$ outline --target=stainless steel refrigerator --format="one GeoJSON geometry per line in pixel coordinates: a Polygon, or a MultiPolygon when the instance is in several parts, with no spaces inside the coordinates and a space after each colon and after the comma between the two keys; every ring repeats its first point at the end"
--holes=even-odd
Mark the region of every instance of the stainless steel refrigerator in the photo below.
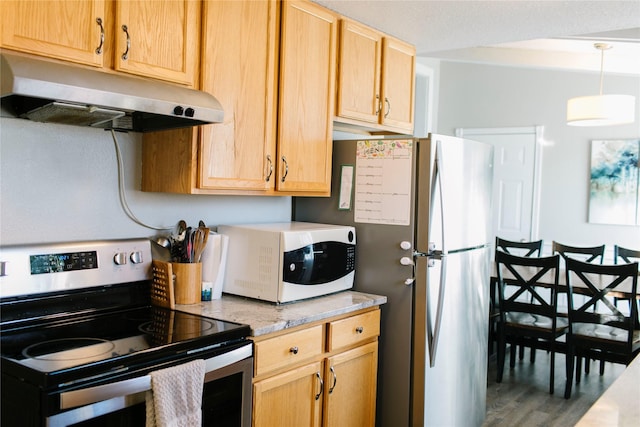
{"type": "Polygon", "coordinates": [[[334,142],[332,196],[328,198],[293,198],[293,220],[320,222],[355,226],[357,236],[355,290],[388,296],[388,303],[382,306],[377,408],[377,427],[418,426],[480,426],[485,418],[489,297],[488,285],[491,243],[490,230],[493,148],[488,144],[446,136],[431,134],[425,139],[366,139],[334,142]]]}

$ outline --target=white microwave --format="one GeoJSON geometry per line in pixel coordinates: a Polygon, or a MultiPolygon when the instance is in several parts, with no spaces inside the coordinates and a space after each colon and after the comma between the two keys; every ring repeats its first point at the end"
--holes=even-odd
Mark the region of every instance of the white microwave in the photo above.
{"type": "Polygon", "coordinates": [[[278,303],[285,303],[328,294],[352,288],[355,274],[355,251],[356,239],[354,227],[300,222],[251,224],[235,225],[222,225],[218,227],[218,233],[228,236],[228,257],[223,292],[278,303]]]}

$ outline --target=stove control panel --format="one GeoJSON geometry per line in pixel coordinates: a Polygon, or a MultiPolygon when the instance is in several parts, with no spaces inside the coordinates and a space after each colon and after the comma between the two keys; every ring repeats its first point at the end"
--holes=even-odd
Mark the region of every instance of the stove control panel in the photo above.
{"type": "Polygon", "coordinates": [[[151,264],[152,260],[150,240],[146,239],[123,239],[114,240],[0,247],[0,262],[4,268],[0,277],[0,297],[8,297],[116,284],[148,280],[152,278],[151,264]]]}

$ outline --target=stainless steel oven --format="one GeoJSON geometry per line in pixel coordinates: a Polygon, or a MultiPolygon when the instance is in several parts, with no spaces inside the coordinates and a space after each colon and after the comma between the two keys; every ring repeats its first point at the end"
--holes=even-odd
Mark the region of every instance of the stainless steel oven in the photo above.
{"type": "Polygon", "coordinates": [[[251,384],[253,369],[253,349],[248,326],[149,305],[151,247],[147,240],[127,240],[13,247],[0,247],[0,260],[3,264],[4,275],[0,276],[0,294],[2,373],[2,426],[142,426],[145,422],[145,395],[151,386],[150,372],[198,359],[204,360],[206,367],[202,401],[203,425],[250,427],[251,423],[251,384]]]}

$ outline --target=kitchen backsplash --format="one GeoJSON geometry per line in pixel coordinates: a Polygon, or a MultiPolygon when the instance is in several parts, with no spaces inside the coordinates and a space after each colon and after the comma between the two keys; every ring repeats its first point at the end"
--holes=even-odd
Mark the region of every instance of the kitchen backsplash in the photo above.
{"type": "MultiPolygon", "coordinates": [[[[63,241],[141,237],[150,237],[163,233],[138,225],[126,216],[120,204],[118,190],[118,168],[113,139],[110,132],[104,130],[38,123],[2,117],[0,123],[0,245],[63,241]]],[[[269,222],[288,221],[291,217],[291,197],[214,196],[180,195],[157,193],[144,193],[140,191],[141,133],[116,133],[122,155],[125,192],[128,204],[135,216],[145,224],[157,227],[173,227],[180,218],[196,225],[201,218],[209,226],[249,222],[269,222]]]]}

